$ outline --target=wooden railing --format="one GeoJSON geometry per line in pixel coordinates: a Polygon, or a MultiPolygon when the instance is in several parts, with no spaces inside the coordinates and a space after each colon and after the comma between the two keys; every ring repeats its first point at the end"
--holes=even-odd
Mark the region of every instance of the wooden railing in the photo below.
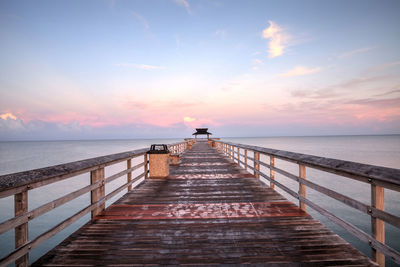
{"type": "MultiPolygon", "coordinates": [[[[15,261],[16,266],[28,266],[28,260],[29,252],[51,237],[58,233],[86,214],[91,212],[91,218],[93,218],[105,209],[106,202],[125,189],[132,190],[132,185],[142,178],[147,178],[148,174],[148,158],[147,154],[148,148],[144,148],[127,152],[99,157],[28,171],[0,176],[0,198],[3,198],[14,195],[14,204],[15,216],[12,218],[0,223],[0,235],[14,228],[15,242],[15,249],[9,254],[0,260],[0,266],[5,266],[15,261]],[[28,222],[56,208],[89,192],[91,196],[91,203],[76,213],[32,240],[29,240],[28,231],[28,222]],[[28,212],[28,191],[37,188],[66,179],[71,178],[84,173],[90,173],[90,184],[47,203],[28,212]],[[126,161],[126,169],[108,177],[105,177],[105,167],[126,161]],[[106,195],[105,190],[106,184],[111,182],[125,175],[127,176],[127,181],[116,189],[106,195]],[[143,157],[139,164],[132,166],[132,160],[139,157],[143,157]],[[132,177],[132,173],[136,170],[143,170],[137,177],[132,177]]],[[[169,149],[175,153],[182,153],[187,147],[187,142],[170,144],[169,149]]]]}
{"type": "Polygon", "coordinates": [[[216,147],[232,160],[247,169],[251,169],[256,177],[262,177],[269,181],[270,188],[278,187],[290,195],[299,200],[299,206],[304,212],[307,206],[320,213],[352,234],[370,246],[372,250],[372,258],[381,266],[385,266],[385,255],[400,265],[400,253],[392,248],[385,244],[385,222],[394,226],[400,229],[400,217],[389,213],[385,211],[384,194],[384,188],[400,192],[400,169],[396,169],[376,166],[352,162],[297,153],[241,144],[219,141],[215,141],[216,147]],[[306,168],[311,168],[338,175],[347,178],[370,184],[371,191],[370,204],[364,204],[364,203],[335,191],[310,181],[306,177],[306,168]],[[338,216],[316,204],[306,197],[306,188],[308,187],[317,191],[350,207],[369,215],[371,219],[371,236],[352,224],[338,217],[338,216]],[[275,166],[275,159],[279,159],[285,161],[298,164],[298,176],[275,166]],[[299,191],[295,192],[282,182],[275,179],[275,173],[278,173],[288,178],[298,182],[299,191]],[[269,162],[264,162],[260,160],[260,154],[269,157],[269,162]],[[268,173],[260,171],[260,166],[266,167],[268,173]],[[252,158],[247,154],[250,150],[253,156],[252,158]],[[252,166],[248,164],[248,160],[253,162],[252,166]]]}

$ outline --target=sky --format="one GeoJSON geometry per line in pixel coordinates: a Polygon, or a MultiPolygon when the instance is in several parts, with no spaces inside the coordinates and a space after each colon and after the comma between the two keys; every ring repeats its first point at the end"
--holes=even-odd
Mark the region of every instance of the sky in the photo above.
{"type": "Polygon", "coordinates": [[[50,140],[190,137],[196,127],[208,127],[215,137],[233,137],[382,134],[400,134],[400,1],[371,1],[365,0],[305,1],[165,0],[128,1],[118,0],[101,0],[37,1],[1,0],[0,6],[0,140],[50,140]]]}

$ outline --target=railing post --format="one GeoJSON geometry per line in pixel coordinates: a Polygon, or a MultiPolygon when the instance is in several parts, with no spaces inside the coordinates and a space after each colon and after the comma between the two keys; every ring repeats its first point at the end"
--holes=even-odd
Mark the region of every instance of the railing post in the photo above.
{"type": "MultiPolygon", "coordinates": [[[[274,167],[275,167],[275,162],[274,157],[270,156],[270,176],[271,180],[272,180],[276,179],[275,178],[275,171],[271,168],[274,167]]],[[[275,184],[271,181],[270,184],[270,188],[273,189],[274,189],[275,185],[275,184]]]]}
{"type": "MultiPolygon", "coordinates": [[[[91,184],[93,184],[99,181],[99,180],[103,180],[101,186],[91,191],[91,204],[93,204],[98,201],[105,196],[104,172],[104,167],[93,171],[91,171],[91,184]]],[[[91,211],[91,217],[92,219],[100,213],[105,209],[105,203],[104,203],[99,206],[91,211]]]]}
{"type": "MultiPolygon", "coordinates": [[[[14,195],[14,207],[15,217],[16,217],[28,211],[28,194],[27,190],[22,192],[14,195]]],[[[15,248],[17,248],[25,244],[28,240],[28,222],[27,222],[25,223],[24,223],[19,226],[15,227],[15,248]]],[[[29,253],[27,253],[15,261],[15,266],[19,267],[28,266],[29,258],[29,253]]]]}
{"type": "Polygon", "coordinates": [[[147,179],[148,177],[148,157],[146,152],[144,155],[144,169],[145,177],[143,178],[147,179]]]}
{"type": "Polygon", "coordinates": [[[246,171],[247,169],[247,149],[245,149],[244,152],[245,158],[244,156],[245,167],[244,165],[246,171]]]}
{"type": "MultiPolygon", "coordinates": [[[[127,173],[127,182],[129,183],[132,179],[132,172],[128,172],[130,173],[127,173]]],[[[132,161],[133,160],[129,159],[127,161],[127,169],[130,169],[132,166],[132,161]]],[[[132,185],[129,185],[128,188],[128,192],[132,190],[132,185]]]]}
{"type": "Polygon", "coordinates": [[[234,155],[234,146],[231,146],[231,158],[234,163],[235,158],[234,155]]]}
{"type": "MultiPolygon", "coordinates": [[[[306,179],[306,169],[305,165],[299,164],[299,175],[300,179],[306,179]]],[[[306,196],[306,186],[299,181],[299,195],[305,198],[306,196]]],[[[300,208],[302,211],[306,211],[306,207],[305,203],[300,200],[299,199],[299,204],[300,208]]]]}
{"type": "Polygon", "coordinates": [[[254,174],[256,178],[259,178],[259,174],[256,172],[260,170],[260,166],[259,162],[260,158],[260,154],[259,152],[255,152],[254,150],[254,174]]]}
{"type": "Polygon", "coordinates": [[[239,167],[240,165],[240,149],[241,148],[237,147],[237,154],[238,160],[237,158],[238,162],[239,167]]]}
{"type": "MultiPolygon", "coordinates": [[[[381,210],[385,210],[384,203],[384,188],[373,184],[371,184],[371,206],[377,209],[381,210]]],[[[385,222],[375,217],[371,216],[371,230],[372,236],[378,241],[384,244],[385,242],[385,222]]],[[[379,266],[384,267],[385,265],[385,255],[372,248],[372,256],[373,260],[379,264],[379,266]]]]}

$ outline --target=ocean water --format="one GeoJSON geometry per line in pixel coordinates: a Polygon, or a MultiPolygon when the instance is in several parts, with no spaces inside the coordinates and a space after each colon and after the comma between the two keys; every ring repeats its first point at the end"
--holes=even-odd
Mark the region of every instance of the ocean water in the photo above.
{"type": "MultiPolygon", "coordinates": [[[[223,140],[240,143],[296,152],[395,168],[400,168],[400,134],[389,136],[334,136],[312,137],[276,137],[254,138],[223,138],[223,140]]],[[[147,147],[154,143],[171,143],[181,141],[181,139],[152,139],[148,140],[110,140],[74,141],[0,142],[0,175],[44,167],[89,158],[147,147]]],[[[307,168],[307,179],[368,204],[370,200],[370,189],[369,185],[353,180],[307,168]]],[[[29,238],[32,239],[69,217],[90,203],[90,195],[86,194],[40,217],[33,220],[29,223],[29,238]]],[[[90,179],[89,174],[84,174],[63,181],[30,191],[28,197],[30,210],[70,192],[89,184],[90,179]]],[[[360,228],[370,234],[370,217],[310,189],[307,189],[307,198],[360,228]]],[[[30,253],[30,262],[33,262],[89,220],[90,215],[86,215],[69,227],[47,241],[30,253]]],[[[315,218],[323,223],[362,252],[369,255],[370,251],[369,246],[360,241],[318,213],[309,208],[306,210],[315,218]]],[[[385,189],[385,200],[386,210],[400,217],[400,193],[385,189]]],[[[386,243],[400,252],[400,230],[386,223],[386,243]]],[[[13,230],[0,235],[0,258],[11,252],[14,246],[13,230]]],[[[0,222],[13,217],[13,197],[0,199],[0,222]]],[[[276,160],[275,165],[294,174],[298,174],[298,165],[276,160]]],[[[276,179],[297,192],[298,188],[297,183],[276,173],[276,179]]],[[[106,177],[120,171],[126,167],[124,162],[106,168],[106,177]]],[[[106,186],[106,193],[110,192],[124,182],[125,177],[121,177],[106,186]]],[[[296,203],[296,200],[277,188],[277,190],[290,200],[296,203]]],[[[107,202],[107,206],[123,195],[125,191],[107,202]]],[[[397,266],[392,262],[387,260],[387,266],[397,266]]],[[[262,155],[261,160],[269,161],[268,157],[262,155]]],[[[142,158],[138,158],[132,164],[138,164],[142,158]]],[[[263,166],[260,170],[268,172],[263,166]]],[[[137,170],[137,175],[142,170],[137,170]]]]}

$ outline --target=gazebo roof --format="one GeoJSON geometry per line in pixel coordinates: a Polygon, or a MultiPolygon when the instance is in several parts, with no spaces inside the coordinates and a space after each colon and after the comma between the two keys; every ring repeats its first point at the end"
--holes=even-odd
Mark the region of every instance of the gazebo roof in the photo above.
{"type": "Polygon", "coordinates": [[[191,135],[210,135],[213,134],[208,132],[208,128],[196,128],[196,132],[191,135]]]}

